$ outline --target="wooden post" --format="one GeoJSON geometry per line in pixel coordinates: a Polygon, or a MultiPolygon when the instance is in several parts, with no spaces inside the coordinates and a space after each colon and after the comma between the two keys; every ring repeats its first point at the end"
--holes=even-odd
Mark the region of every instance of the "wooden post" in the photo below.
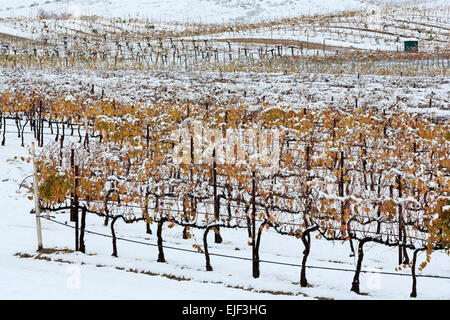
{"type": "MultiPolygon", "coordinates": [[[[75,212],[74,214],[75,208],[75,192],[73,192],[71,193],[70,210],[70,220],[71,222],[75,222],[75,212]]],[[[72,170],[75,170],[74,157],[74,149],[71,149],[71,153],[70,160],[72,170]]]]}
{"type": "Polygon", "coordinates": [[[256,225],[256,175],[255,171],[253,171],[252,176],[252,205],[251,224],[252,236],[251,240],[252,252],[252,270],[253,278],[259,278],[260,274],[259,265],[259,256],[257,252],[256,243],[256,232],[257,234],[256,225]]]}
{"type": "MultiPolygon", "coordinates": [[[[217,174],[216,153],[216,149],[214,146],[212,157],[213,155],[213,161],[212,180],[213,184],[214,202],[214,213],[215,221],[221,220],[220,219],[220,198],[218,197],[217,190],[217,174]]],[[[222,243],[223,240],[220,234],[220,229],[221,228],[217,227],[215,233],[215,243],[222,243]]]]}
{"type": "MultiPolygon", "coordinates": [[[[402,214],[402,204],[398,205],[399,215],[399,221],[398,232],[399,242],[403,242],[402,236],[403,238],[402,231],[402,223],[403,219],[402,214]]],[[[398,262],[400,266],[403,262],[403,254],[402,247],[404,244],[400,245],[399,244],[398,256],[399,262],[398,262]]],[[[399,174],[397,177],[399,197],[400,199],[402,196],[402,192],[401,177],[399,174]]]]}
{"type": "Polygon", "coordinates": [[[73,193],[71,195],[71,209],[70,220],[71,222],[75,222],[75,251],[79,251],[79,217],[78,219],[79,204],[77,191],[78,187],[78,181],[79,169],[77,165],[75,165],[75,154],[74,149],[71,149],[71,166],[74,171],[75,177],[75,189],[73,193]]]}
{"type": "Polygon", "coordinates": [[[38,247],[38,251],[43,250],[42,234],[40,218],[40,208],[38,194],[38,186],[37,171],[35,161],[35,144],[33,141],[32,146],[33,150],[33,166],[34,168],[33,175],[34,197],[35,205],[36,225],[37,229],[38,247]]]}
{"type": "Polygon", "coordinates": [[[84,145],[86,149],[87,149],[89,153],[90,152],[89,143],[89,139],[88,124],[88,120],[85,116],[84,122],[85,130],[85,138],[84,145]]]}
{"type": "Polygon", "coordinates": [[[74,209],[75,217],[75,251],[80,251],[79,240],[79,204],[77,191],[78,187],[79,168],[76,164],[75,167],[75,211],[74,209]]]}

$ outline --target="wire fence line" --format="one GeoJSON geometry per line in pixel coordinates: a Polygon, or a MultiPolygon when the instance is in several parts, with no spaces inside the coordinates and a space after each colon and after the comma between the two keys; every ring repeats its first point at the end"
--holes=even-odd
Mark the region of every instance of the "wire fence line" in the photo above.
{"type": "MultiPolygon", "coordinates": [[[[332,271],[345,272],[354,272],[357,270],[345,268],[338,268],[318,266],[307,265],[304,267],[311,269],[315,269],[332,271]]],[[[386,275],[401,276],[405,276],[410,277],[410,274],[390,272],[383,271],[367,270],[361,270],[360,273],[366,273],[386,275]]],[[[298,267],[303,267],[299,264],[269,260],[259,259],[259,262],[263,263],[287,266],[298,267]]],[[[232,259],[248,261],[253,261],[249,258],[225,254],[213,253],[209,252],[209,256],[214,256],[232,259]]],[[[155,244],[147,242],[119,237],[115,237],[116,239],[121,241],[150,246],[154,247],[158,247],[158,244],[155,244]]],[[[205,254],[196,250],[182,248],[164,245],[163,244],[163,248],[173,250],[186,252],[200,254],[205,254]]],[[[45,215],[41,215],[37,216],[51,222],[70,228],[74,229],[76,227],[61,222],[53,219],[50,217],[45,215]]],[[[419,274],[415,277],[428,278],[450,280],[450,277],[438,275],[419,274]]],[[[113,237],[109,235],[89,230],[85,230],[85,232],[91,234],[107,238],[113,239],[113,237]]]]}

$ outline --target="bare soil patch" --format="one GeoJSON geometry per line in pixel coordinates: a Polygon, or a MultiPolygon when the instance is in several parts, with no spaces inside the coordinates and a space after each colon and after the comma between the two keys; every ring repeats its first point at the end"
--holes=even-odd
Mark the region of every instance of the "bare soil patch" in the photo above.
{"type": "Polygon", "coordinates": [[[303,41],[288,39],[279,39],[257,38],[231,38],[229,39],[213,39],[213,41],[224,42],[230,41],[231,42],[245,44],[264,44],[273,45],[294,46],[305,49],[313,50],[340,51],[350,51],[354,48],[348,47],[336,46],[311,42],[303,41]]]}

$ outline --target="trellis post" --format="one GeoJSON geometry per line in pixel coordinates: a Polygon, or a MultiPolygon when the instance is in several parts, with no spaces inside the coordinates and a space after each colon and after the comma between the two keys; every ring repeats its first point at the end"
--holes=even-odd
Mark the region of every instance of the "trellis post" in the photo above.
{"type": "Polygon", "coordinates": [[[35,160],[35,144],[33,141],[32,145],[33,157],[33,182],[34,196],[35,208],[36,224],[38,243],[38,251],[42,250],[43,248],[42,233],[40,217],[40,208],[38,194],[38,187],[37,170],[35,160]]]}

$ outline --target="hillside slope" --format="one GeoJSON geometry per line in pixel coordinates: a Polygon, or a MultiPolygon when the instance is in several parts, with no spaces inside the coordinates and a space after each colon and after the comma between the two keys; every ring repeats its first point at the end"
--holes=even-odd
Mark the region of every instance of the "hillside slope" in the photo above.
{"type": "Polygon", "coordinates": [[[34,16],[44,11],[48,13],[70,13],[74,15],[88,15],[117,16],[124,17],[128,16],[155,19],[163,21],[170,21],[210,23],[246,22],[285,17],[291,17],[306,14],[322,13],[360,9],[370,9],[374,7],[399,5],[403,6],[420,5],[432,6],[446,2],[442,0],[427,1],[391,0],[324,0],[320,1],[308,0],[191,0],[167,0],[163,2],[156,0],[133,0],[124,2],[120,0],[103,0],[99,1],[87,0],[24,0],[19,3],[6,0],[0,0],[0,17],[23,16],[34,16]]]}

